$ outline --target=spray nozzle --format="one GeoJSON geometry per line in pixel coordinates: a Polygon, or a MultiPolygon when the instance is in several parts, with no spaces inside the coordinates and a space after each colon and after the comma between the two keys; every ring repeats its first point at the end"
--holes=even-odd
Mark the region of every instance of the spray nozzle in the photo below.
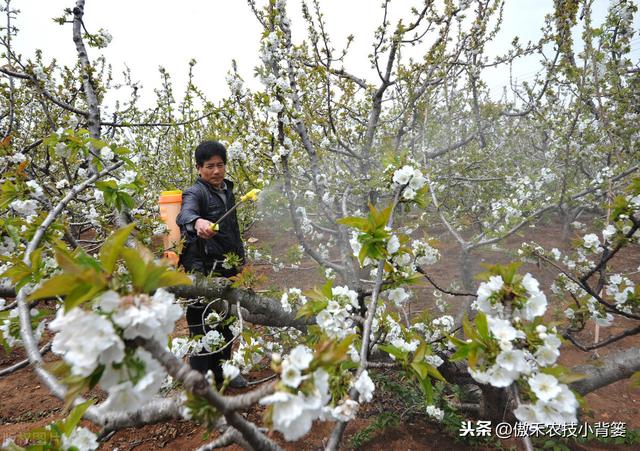
{"type": "Polygon", "coordinates": [[[248,200],[255,201],[257,201],[258,196],[261,191],[260,189],[254,188],[248,192],[239,199],[243,202],[244,202],[248,200]]]}

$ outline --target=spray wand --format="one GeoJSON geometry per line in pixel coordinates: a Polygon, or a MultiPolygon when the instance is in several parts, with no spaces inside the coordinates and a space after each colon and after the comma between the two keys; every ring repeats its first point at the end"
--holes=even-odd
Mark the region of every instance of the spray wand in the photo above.
{"type": "Polygon", "coordinates": [[[240,197],[240,201],[237,203],[230,209],[221,217],[214,223],[212,223],[210,227],[212,231],[219,231],[219,224],[228,216],[242,203],[249,201],[257,201],[258,196],[261,191],[260,189],[254,188],[248,192],[244,195],[240,197]]]}

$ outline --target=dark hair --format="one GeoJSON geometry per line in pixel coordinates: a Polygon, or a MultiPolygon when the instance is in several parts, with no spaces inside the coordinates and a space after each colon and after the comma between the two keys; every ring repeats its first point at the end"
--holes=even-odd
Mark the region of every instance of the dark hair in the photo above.
{"type": "Polygon", "coordinates": [[[223,144],[217,141],[202,141],[197,147],[195,151],[195,155],[196,165],[199,167],[203,166],[205,162],[215,156],[220,156],[224,163],[227,164],[227,153],[226,149],[223,144]]]}

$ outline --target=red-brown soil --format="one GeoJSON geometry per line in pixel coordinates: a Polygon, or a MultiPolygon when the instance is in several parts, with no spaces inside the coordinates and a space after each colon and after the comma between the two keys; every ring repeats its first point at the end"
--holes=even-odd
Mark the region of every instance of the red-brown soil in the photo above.
{"type": "MultiPolygon", "coordinates": [[[[342,442],[345,449],[352,448],[354,434],[373,423],[382,412],[399,412],[397,425],[371,434],[370,439],[362,444],[361,449],[400,450],[467,450],[471,446],[461,442],[421,415],[401,415],[401,410],[386,393],[377,392],[374,402],[366,406],[359,418],[349,424],[342,442]]],[[[0,441],[63,417],[62,403],[45,389],[31,369],[24,368],[0,379],[0,441]]],[[[188,421],[173,421],[117,432],[104,443],[101,449],[112,450],[194,449],[215,438],[218,433],[214,431],[207,440],[204,428],[188,421]]],[[[630,387],[629,381],[620,381],[586,396],[585,420],[591,423],[599,421],[614,421],[625,422],[630,430],[640,428],[640,389],[630,387]]],[[[559,226],[553,223],[526,229],[521,235],[516,235],[499,244],[499,249],[485,249],[476,253],[476,272],[482,271],[479,263],[495,263],[516,260],[513,253],[522,242],[534,240],[548,249],[556,247],[564,251],[569,246],[561,241],[559,226]]],[[[286,268],[274,273],[268,265],[257,264],[256,269],[268,276],[264,288],[283,289],[294,286],[305,289],[322,283],[323,279],[313,261],[304,258],[299,269],[286,268]]],[[[429,233],[438,239],[442,257],[439,263],[429,268],[429,274],[442,286],[448,286],[450,281],[458,277],[458,249],[455,242],[442,229],[434,228],[429,233]]],[[[640,345],[640,336],[631,336],[599,351],[586,353],[568,344],[563,345],[561,363],[569,367],[583,363],[596,363],[610,353],[618,350],[640,345]]],[[[253,228],[248,235],[257,238],[256,246],[269,246],[275,256],[283,256],[294,242],[291,233],[280,227],[263,224],[253,228]]],[[[332,424],[316,422],[311,432],[297,444],[286,443],[278,433],[269,434],[286,449],[299,451],[321,449],[332,429],[332,424]]],[[[434,307],[433,287],[425,285],[415,288],[416,298],[411,308],[413,313],[434,307]]],[[[526,263],[520,270],[530,272],[539,279],[552,304],[554,303],[549,287],[553,280],[553,272],[526,263]]],[[[640,254],[637,247],[621,253],[615,264],[620,269],[632,270],[640,266],[640,254]]],[[[18,348],[7,354],[0,349],[0,369],[24,359],[24,352],[18,348]]],[[[592,442],[587,445],[569,444],[570,449],[638,449],[631,445],[626,447],[592,442]]],[[[624,330],[632,321],[617,321],[614,326],[601,330],[601,339],[624,330]]],[[[247,414],[248,418],[261,424],[262,408],[256,407],[247,414]]],[[[580,339],[585,343],[593,342],[593,327],[580,334],[580,339]]],[[[560,319],[565,306],[559,306],[549,313],[549,320],[560,319]]],[[[502,446],[521,448],[519,443],[507,441],[502,446]]],[[[473,449],[494,449],[496,444],[488,444],[473,449]]],[[[178,324],[178,332],[184,333],[186,329],[184,321],[178,324]]],[[[269,373],[265,371],[249,376],[256,379],[269,373]]],[[[53,361],[55,356],[48,354],[44,360],[53,361]]],[[[83,424],[97,431],[95,427],[85,422],[83,424]]]]}

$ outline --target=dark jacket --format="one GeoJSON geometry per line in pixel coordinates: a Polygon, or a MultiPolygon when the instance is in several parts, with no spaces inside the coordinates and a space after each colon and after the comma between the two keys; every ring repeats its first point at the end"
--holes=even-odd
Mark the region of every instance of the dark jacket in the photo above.
{"type": "Polygon", "coordinates": [[[180,259],[180,264],[188,271],[195,271],[207,274],[215,267],[215,272],[221,272],[220,264],[225,258],[224,254],[231,252],[239,255],[244,263],[244,250],[235,211],[219,224],[219,231],[211,238],[207,240],[198,238],[194,228],[195,222],[199,217],[215,223],[228,209],[235,205],[232,182],[225,179],[226,188],[225,192],[226,204],[222,196],[207,182],[198,177],[196,183],[183,192],[181,210],[177,217],[176,222],[180,228],[181,236],[186,240],[180,259]],[[218,264],[214,265],[217,260],[218,264]]]}

